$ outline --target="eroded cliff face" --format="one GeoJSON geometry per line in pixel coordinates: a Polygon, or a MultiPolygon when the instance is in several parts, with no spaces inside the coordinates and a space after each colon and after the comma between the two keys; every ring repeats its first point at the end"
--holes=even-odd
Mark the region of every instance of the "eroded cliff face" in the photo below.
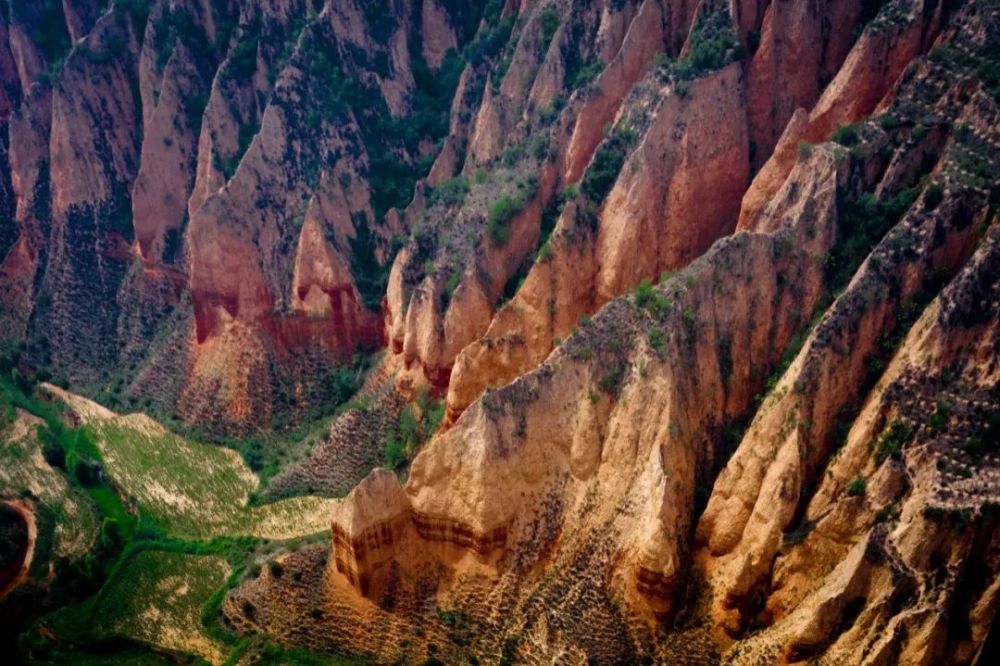
{"type": "MultiPolygon", "coordinates": [[[[832,141],[805,144],[747,228],[723,238],[672,276],[622,295],[635,281],[668,263],[672,226],[661,226],[624,261],[599,250],[624,221],[654,225],[675,183],[717,182],[709,152],[698,152],[698,120],[728,99],[740,100],[744,80],[734,65],[689,81],[687,100],[666,88],[626,154],[639,162],[615,175],[601,207],[571,196],[556,223],[547,259],[536,261],[513,300],[498,312],[476,354],[463,351],[450,380],[453,392],[469,367],[513,382],[463,396],[469,405],[416,456],[403,483],[377,469],[340,503],[331,520],[334,540],[328,556],[296,555],[294,565],[312,572],[307,585],[262,576],[233,591],[223,613],[232,626],[384,661],[465,660],[471,655],[490,663],[635,663],[644,659],[672,663],[972,663],[995,652],[1000,539],[996,529],[997,393],[1000,239],[995,208],[1000,108],[989,71],[1000,35],[994,7],[971,1],[940,16],[940,39],[930,56],[917,55],[885,84],[878,111],[832,141]],[[591,294],[597,311],[591,319],[558,318],[580,294],[591,294]],[[685,126],[669,135],[693,152],[672,152],[657,124],[685,126]],[[685,116],[687,106],[712,93],[714,101],[694,117],[685,116]],[[538,321],[561,321],[568,336],[549,352],[556,329],[538,321]],[[698,156],[706,168],[685,174],[685,155],[698,156]],[[306,619],[294,609],[308,602],[322,611],[306,619]],[[628,193],[648,191],[659,181],[659,199],[628,193]],[[259,610],[251,617],[240,611],[244,599],[259,610]]],[[[864,31],[907,31],[924,7],[890,2],[864,31]]],[[[835,79],[854,68],[851,54],[835,79]]],[[[421,251],[418,237],[404,253],[421,251]]]]}
{"type": "MultiPolygon", "coordinates": [[[[499,84],[487,85],[478,111],[473,115],[461,174],[471,181],[456,221],[438,222],[433,199],[415,201],[411,211],[424,207],[420,227],[427,235],[415,240],[397,257],[389,284],[386,331],[404,394],[424,385],[448,398],[447,427],[490,385],[500,385],[537,366],[580,319],[641,282],[681,268],[735,228],[750,172],[765,161],[796,108],[813,105],[846,58],[863,21],[873,18],[857,4],[648,2],[611,4],[600,16],[586,12],[561,20],[548,42],[538,39],[536,26],[556,17],[559,7],[523,7],[507,48],[510,64],[499,84]],[[490,234],[491,204],[507,194],[493,182],[478,182],[477,174],[537,172],[539,188],[510,195],[524,204],[508,233],[516,242],[495,244],[488,235],[473,237],[472,258],[465,238],[459,250],[454,236],[474,233],[469,217],[485,216],[490,234]],[[581,56],[600,72],[578,90],[581,56]],[[573,37],[573,49],[558,47],[573,37]]],[[[874,107],[865,100],[843,99],[838,104],[855,104],[859,117],[874,107]]],[[[916,54],[902,48],[898,59],[906,62],[916,54]]],[[[884,74],[886,88],[900,72],[894,70],[884,74]]],[[[916,9],[913,22],[922,24],[925,11],[916,9]]]]}
{"type": "Polygon", "coordinates": [[[0,3],[0,337],[24,343],[23,358],[107,400],[155,407],[222,435],[265,428],[329,403],[335,368],[357,351],[388,350],[354,404],[333,419],[325,436],[261,490],[269,499],[316,490],[341,497],[331,517],[332,546],[286,555],[290,577],[264,572],[229,593],[222,614],[230,628],[379,662],[514,663],[983,663],[1000,650],[995,624],[1000,577],[997,336],[1000,19],[994,2],[757,0],[319,1],[198,0],[83,2],[0,3]],[[428,395],[447,399],[445,419],[402,476],[380,468],[405,409],[425,408],[428,395]]]}
{"type": "MultiPolygon", "coordinates": [[[[683,266],[703,252],[716,239],[731,231],[737,204],[747,179],[747,138],[743,106],[743,85],[740,66],[735,63],[692,83],[679,95],[676,82],[663,83],[656,70],[640,84],[637,95],[658,100],[648,112],[626,116],[615,131],[641,133],[600,210],[592,210],[592,202],[580,200],[567,207],[514,298],[501,308],[482,337],[465,347],[456,359],[448,393],[449,418],[453,419],[488,386],[501,384],[536,366],[562,337],[567,336],[580,319],[642,281],[683,266]]],[[[636,98],[629,107],[643,109],[648,101],[636,98]]]]}
{"type": "Polygon", "coordinates": [[[105,399],[153,405],[220,433],[270,426],[272,418],[313,407],[327,398],[329,369],[358,352],[382,345],[381,303],[393,236],[406,232],[395,211],[408,203],[413,182],[446,126],[438,120],[451,103],[456,55],[476,32],[483,6],[397,1],[386,12],[355,3],[176,0],[159,2],[63,3],[46,0],[35,7],[3,4],[0,118],[4,136],[0,196],[4,219],[2,241],[4,340],[24,343],[29,361],[91,390],[109,386],[105,399]]]}

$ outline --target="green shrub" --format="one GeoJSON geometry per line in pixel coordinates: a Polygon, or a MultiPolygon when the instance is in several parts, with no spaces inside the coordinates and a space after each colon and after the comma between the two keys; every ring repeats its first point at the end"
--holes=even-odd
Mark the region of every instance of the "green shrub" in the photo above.
{"type": "Polygon", "coordinates": [[[706,73],[718,70],[733,61],[744,57],[745,49],[738,39],[728,12],[719,11],[699,16],[690,38],[690,47],[687,54],[676,61],[671,69],[673,75],[682,80],[692,80],[706,73]]]}
{"type": "Polygon", "coordinates": [[[798,142],[798,156],[800,161],[804,161],[810,158],[812,154],[813,150],[812,144],[808,142],[803,140],[798,142]]]}
{"type": "Polygon", "coordinates": [[[933,432],[937,433],[943,430],[949,419],[951,411],[950,405],[942,400],[937,400],[935,412],[930,416],[930,426],[933,432]]]}
{"type": "Polygon", "coordinates": [[[603,62],[598,59],[586,64],[579,68],[575,73],[570,83],[570,89],[576,89],[585,86],[598,76],[603,70],[605,66],[603,62]]]}
{"type": "Polygon", "coordinates": [[[912,437],[914,433],[913,425],[895,418],[889,426],[877,439],[872,442],[876,462],[881,464],[888,456],[898,460],[901,456],[902,448],[912,437]]]}
{"type": "Polygon", "coordinates": [[[624,374],[624,368],[621,366],[616,366],[607,372],[599,381],[599,385],[602,391],[606,393],[616,393],[621,384],[624,374]]]}
{"type": "Polygon", "coordinates": [[[505,148],[500,157],[501,162],[504,166],[511,167],[516,165],[524,156],[524,150],[522,146],[518,145],[512,145],[505,148]]]}
{"type": "Polygon", "coordinates": [[[445,284],[445,289],[448,294],[453,294],[459,285],[461,281],[461,272],[455,272],[450,275],[445,284]]]}
{"type": "Polygon", "coordinates": [[[539,186],[539,180],[537,174],[531,173],[518,180],[517,187],[522,201],[526,201],[537,194],[539,186]]]}
{"type": "Polygon", "coordinates": [[[468,180],[461,176],[457,176],[444,181],[432,189],[428,196],[428,204],[432,206],[440,204],[447,207],[451,207],[460,206],[464,201],[469,191],[470,187],[468,180]]]}
{"type": "Polygon", "coordinates": [[[510,225],[514,218],[523,209],[523,203],[514,197],[504,196],[494,202],[489,210],[487,218],[487,230],[493,246],[503,247],[509,239],[510,225]]]}
{"type": "Polygon", "coordinates": [[[857,475],[848,483],[847,488],[848,493],[853,496],[859,496],[865,494],[867,487],[867,482],[861,475],[857,475]]]}
{"type": "Polygon", "coordinates": [[[22,2],[22,0],[14,0],[10,5],[11,19],[22,24],[28,33],[29,39],[38,47],[49,66],[57,69],[57,63],[61,63],[72,46],[71,39],[66,27],[67,23],[63,13],[63,6],[60,0],[34,0],[34,2],[22,2]]]}
{"type": "Polygon", "coordinates": [[[547,134],[541,133],[536,135],[531,139],[530,150],[532,157],[538,160],[545,160],[549,154],[549,138],[547,134]]]}
{"type": "Polygon", "coordinates": [[[860,139],[857,125],[842,125],[837,127],[831,135],[831,140],[846,147],[853,147],[857,145],[860,139]]]}
{"type": "Polygon", "coordinates": [[[510,225],[515,217],[522,211],[528,200],[536,194],[539,185],[537,175],[530,174],[517,183],[518,191],[516,195],[505,195],[496,200],[489,209],[487,217],[487,231],[493,245],[497,247],[503,247],[509,238],[510,225]]]}
{"type": "Polygon", "coordinates": [[[826,259],[825,272],[830,289],[836,291],[846,285],[864,258],[870,253],[871,249],[913,204],[919,192],[915,187],[901,191],[889,198],[881,200],[871,193],[864,193],[856,201],[846,201],[842,199],[839,203],[840,215],[838,222],[838,242],[826,259]]]}
{"type": "Polygon", "coordinates": [[[497,10],[495,17],[489,10],[484,12],[485,22],[485,29],[478,32],[475,38],[462,50],[466,61],[474,67],[497,54],[509,40],[516,18],[513,12],[501,19],[497,10]]]}
{"type": "Polygon", "coordinates": [[[892,114],[884,114],[879,120],[880,126],[887,131],[892,131],[899,127],[901,123],[898,117],[892,114]]]}
{"type": "Polygon", "coordinates": [[[661,329],[654,327],[648,331],[648,339],[650,346],[660,358],[663,358],[665,351],[665,335],[661,329]]]}
{"type": "Polygon", "coordinates": [[[589,199],[596,204],[602,203],[616,180],[625,160],[628,150],[636,137],[633,131],[623,128],[618,128],[599,146],[580,184],[580,191],[589,199]]]}
{"type": "Polygon", "coordinates": [[[413,457],[421,445],[434,434],[444,417],[445,405],[443,401],[431,399],[425,389],[418,394],[417,402],[420,412],[419,417],[413,405],[406,405],[401,411],[397,423],[387,437],[385,447],[385,467],[393,471],[402,471],[413,457]]]}
{"type": "Polygon", "coordinates": [[[894,502],[879,509],[875,515],[875,523],[881,523],[896,519],[899,515],[900,511],[897,503],[894,502]]]}
{"type": "Polygon", "coordinates": [[[653,287],[648,279],[643,279],[637,288],[635,294],[635,303],[637,308],[648,311],[654,316],[658,318],[663,316],[669,309],[670,305],[669,300],[655,289],[653,287]]]}
{"type": "Polygon", "coordinates": [[[942,185],[938,183],[933,183],[927,187],[924,193],[924,208],[928,211],[933,211],[943,201],[944,190],[942,185]]]}
{"type": "Polygon", "coordinates": [[[553,7],[549,7],[540,12],[538,19],[542,32],[541,48],[543,52],[547,49],[559,26],[560,19],[558,14],[553,7]]]}

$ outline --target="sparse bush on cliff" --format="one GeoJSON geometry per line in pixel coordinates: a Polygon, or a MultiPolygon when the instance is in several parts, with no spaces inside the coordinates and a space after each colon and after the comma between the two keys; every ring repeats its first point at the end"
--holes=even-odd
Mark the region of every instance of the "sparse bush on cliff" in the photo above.
{"type": "Polygon", "coordinates": [[[800,141],[798,144],[798,157],[800,161],[804,161],[810,158],[812,154],[813,150],[812,144],[806,141],[800,141]]]}
{"type": "MultiPolygon", "coordinates": [[[[742,59],[746,53],[745,47],[740,43],[728,11],[723,10],[700,14],[690,36],[690,48],[684,56],[672,62],[666,55],[654,58],[654,66],[662,78],[689,81],[721,68],[733,61],[742,59]]],[[[687,87],[678,84],[678,93],[682,98],[687,96],[687,87]]]]}
{"type": "Polygon", "coordinates": [[[860,139],[857,125],[839,125],[834,131],[831,136],[831,140],[846,147],[853,147],[857,145],[860,139]]]}
{"type": "Polygon", "coordinates": [[[542,33],[541,47],[543,52],[547,49],[559,26],[560,18],[554,7],[547,7],[539,13],[538,20],[541,27],[542,33]]]}
{"type": "Polygon", "coordinates": [[[635,132],[626,126],[619,126],[612,131],[610,135],[598,148],[580,184],[580,190],[588,199],[596,204],[602,203],[616,180],[631,146],[637,137],[635,132]]]}
{"type": "Polygon", "coordinates": [[[588,84],[596,78],[603,70],[605,65],[601,60],[594,60],[580,67],[574,74],[570,82],[570,88],[575,89],[580,88],[588,84]]]}
{"type": "Polygon", "coordinates": [[[456,271],[451,273],[445,282],[444,288],[441,293],[441,312],[445,311],[450,303],[451,298],[461,282],[462,272],[456,271]]]}
{"type": "Polygon", "coordinates": [[[861,475],[857,475],[848,483],[847,488],[848,493],[853,496],[859,496],[865,494],[867,487],[867,482],[861,475]]]}
{"type": "Polygon", "coordinates": [[[474,67],[496,54],[508,41],[517,16],[513,12],[501,19],[500,15],[503,5],[502,1],[492,0],[487,5],[483,14],[485,27],[463,50],[464,59],[474,67]]]}
{"type": "Polygon", "coordinates": [[[895,418],[886,430],[875,440],[871,442],[876,463],[880,463],[888,457],[897,459],[901,456],[902,448],[913,437],[914,431],[912,424],[895,418]]]}
{"type": "Polygon", "coordinates": [[[653,287],[648,279],[644,279],[640,283],[635,292],[635,304],[638,309],[647,311],[657,318],[661,318],[669,310],[670,304],[669,300],[655,289],[653,287]]]}
{"type": "Polygon", "coordinates": [[[461,176],[456,176],[442,182],[433,188],[428,196],[428,202],[431,206],[439,204],[448,207],[460,206],[463,202],[470,189],[468,180],[461,176]]]}
{"type": "Polygon", "coordinates": [[[521,144],[514,144],[505,148],[501,154],[500,161],[503,166],[510,167],[514,166],[524,158],[524,150],[521,144]]]}
{"type": "Polygon", "coordinates": [[[443,401],[432,399],[424,389],[417,397],[418,414],[413,405],[408,404],[401,410],[397,424],[386,438],[385,449],[385,465],[387,469],[398,472],[403,470],[416,454],[422,444],[434,434],[443,419],[445,407],[443,401]]]}
{"type": "Polygon", "coordinates": [[[839,220],[838,241],[826,260],[825,272],[829,287],[835,291],[846,285],[858,266],[869,253],[871,249],[914,203],[919,190],[915,187],[903,190],[883,200],[878,199],[873,193],[865,193],[853,201],[842,199],[839,208],[841,212],[839,220]]]}
{"type": "Polygon", "coordinates": [[[718,12],[707,18],[700,18],[691,36],[691,47],[688,55],[676,62],[675,71],[681,79],[693,79],[704,73],[714,71],[721,68],[730,62],[741,59],[744,54],[744,48],[739,42],[727,13],[718,12]]]}
{"type": "Polygon", "coordinates": [[[661,360],[664,356],[666,347],[665,342],[665,336],[662,330],[656,327],[651,327],[648,332],[648,341],[650,346],[661,360]]]}
{"type": "Polygon", "coordinates": [[[880,126],[887,131],[891,131],[899,127],[901,123],[899,119],[896,115],[890,113],[882,116],[879,120],[880,126]]]}
{"type": "Polygon", "coordinates": [[[487,230],[493,245],[500,247],[506,244],[509,237],[509,226],[513,219],[523,208],[523,203],[512,196],[503,196],[490,207],[487,219],[487,230]]]}
{"type": "Polygon", "coordinates": [[[71,41],[66,26],[61,0],[37,0],[33,3],[16,0],[10,4],[11,19],[20,22],[26,26],[29,38],[40,50],[50,68],[58,70],[71,46],[71,41]],[[31,8],[37,12],[37,18],[31,17],[31,8]]]}
{"type": "Polygon", "coordinates": [[[529,200],[537,193],[538,185],[537,175],[531,174],[518,181],[517,192],[512,195],[505,195],[496,200],[489,209],[487,217],[487,231],[493,245],[497,247],[503,247],[509,238],[510,226],[513,220],[523,209],[529,200]]]}

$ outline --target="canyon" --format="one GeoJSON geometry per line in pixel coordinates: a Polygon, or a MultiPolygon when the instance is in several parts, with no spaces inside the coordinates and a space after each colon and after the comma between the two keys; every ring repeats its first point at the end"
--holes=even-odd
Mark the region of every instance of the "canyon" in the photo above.
{"type": "Polygon", "coordinates": [[[0,0],[0,350],[4,355],[0,430],[12,473],[0,476],[6,531],[19,535],[0,571],[29,590],[0,598],[0,618],[30,605],[40,618],[19,640],[26,660],[58,664],[80,645],[125,639],[133,647],[229,663],[703,664],[989,664],[1000,660],[1000,178],[1000,8],[994,0],[357,0],[0,0]],[[117,595],[174,623],[175,631],[75,619],[117,595]],[[128,568],[147,556],[184,583],[166,600],[134,594],[159,584],[128,568]],[[77,522],[108,565],[82,564],[89,550],[64,535],[77,522]],[[218,492],[184,485],[200,464],[218,492]],[[193,506],[214,510],[186,527],[193,506]]]}

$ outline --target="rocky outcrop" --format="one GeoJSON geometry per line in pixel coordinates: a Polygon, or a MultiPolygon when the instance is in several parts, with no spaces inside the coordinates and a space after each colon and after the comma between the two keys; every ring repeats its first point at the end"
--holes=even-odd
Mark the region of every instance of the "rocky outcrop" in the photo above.
{"type": "Polygon", "coordinates": [[[337,507],[332,520],[332,531],[335,550],[332,566],[366,594],[370,591],[371,578],[378,573],[378,569],[391,560],[397,543],[401,540],[410,518],[408,503],[393,473],[380,469],[367,476],[348,496],[349,500],[337,507]]]}
{"type": "Polygon", "coordinates": [[[243,580],[222,603],[227,627],[376,663],[983,663],[997,651],[998,572],[997,321],[1000,22],[992,0],[882,2],[614,0],[461,3],[429,0],[388,3],[171,0],[151,3],[5,3],[0,29],[0,209],[17,223],[0,234],[0,336],[22,344],[19,361],[96,388],[109,403],[145,403],[225,436],[330,415],[331,421],[294,447],[261,495],[273,498],[311,492],[336,495],[329,546],[282,555],[281,566],[243,580]],[[355,400],[343,406],[361,374],[339,375],[349,356],[386,345],[388,352],[355,400]]]}

